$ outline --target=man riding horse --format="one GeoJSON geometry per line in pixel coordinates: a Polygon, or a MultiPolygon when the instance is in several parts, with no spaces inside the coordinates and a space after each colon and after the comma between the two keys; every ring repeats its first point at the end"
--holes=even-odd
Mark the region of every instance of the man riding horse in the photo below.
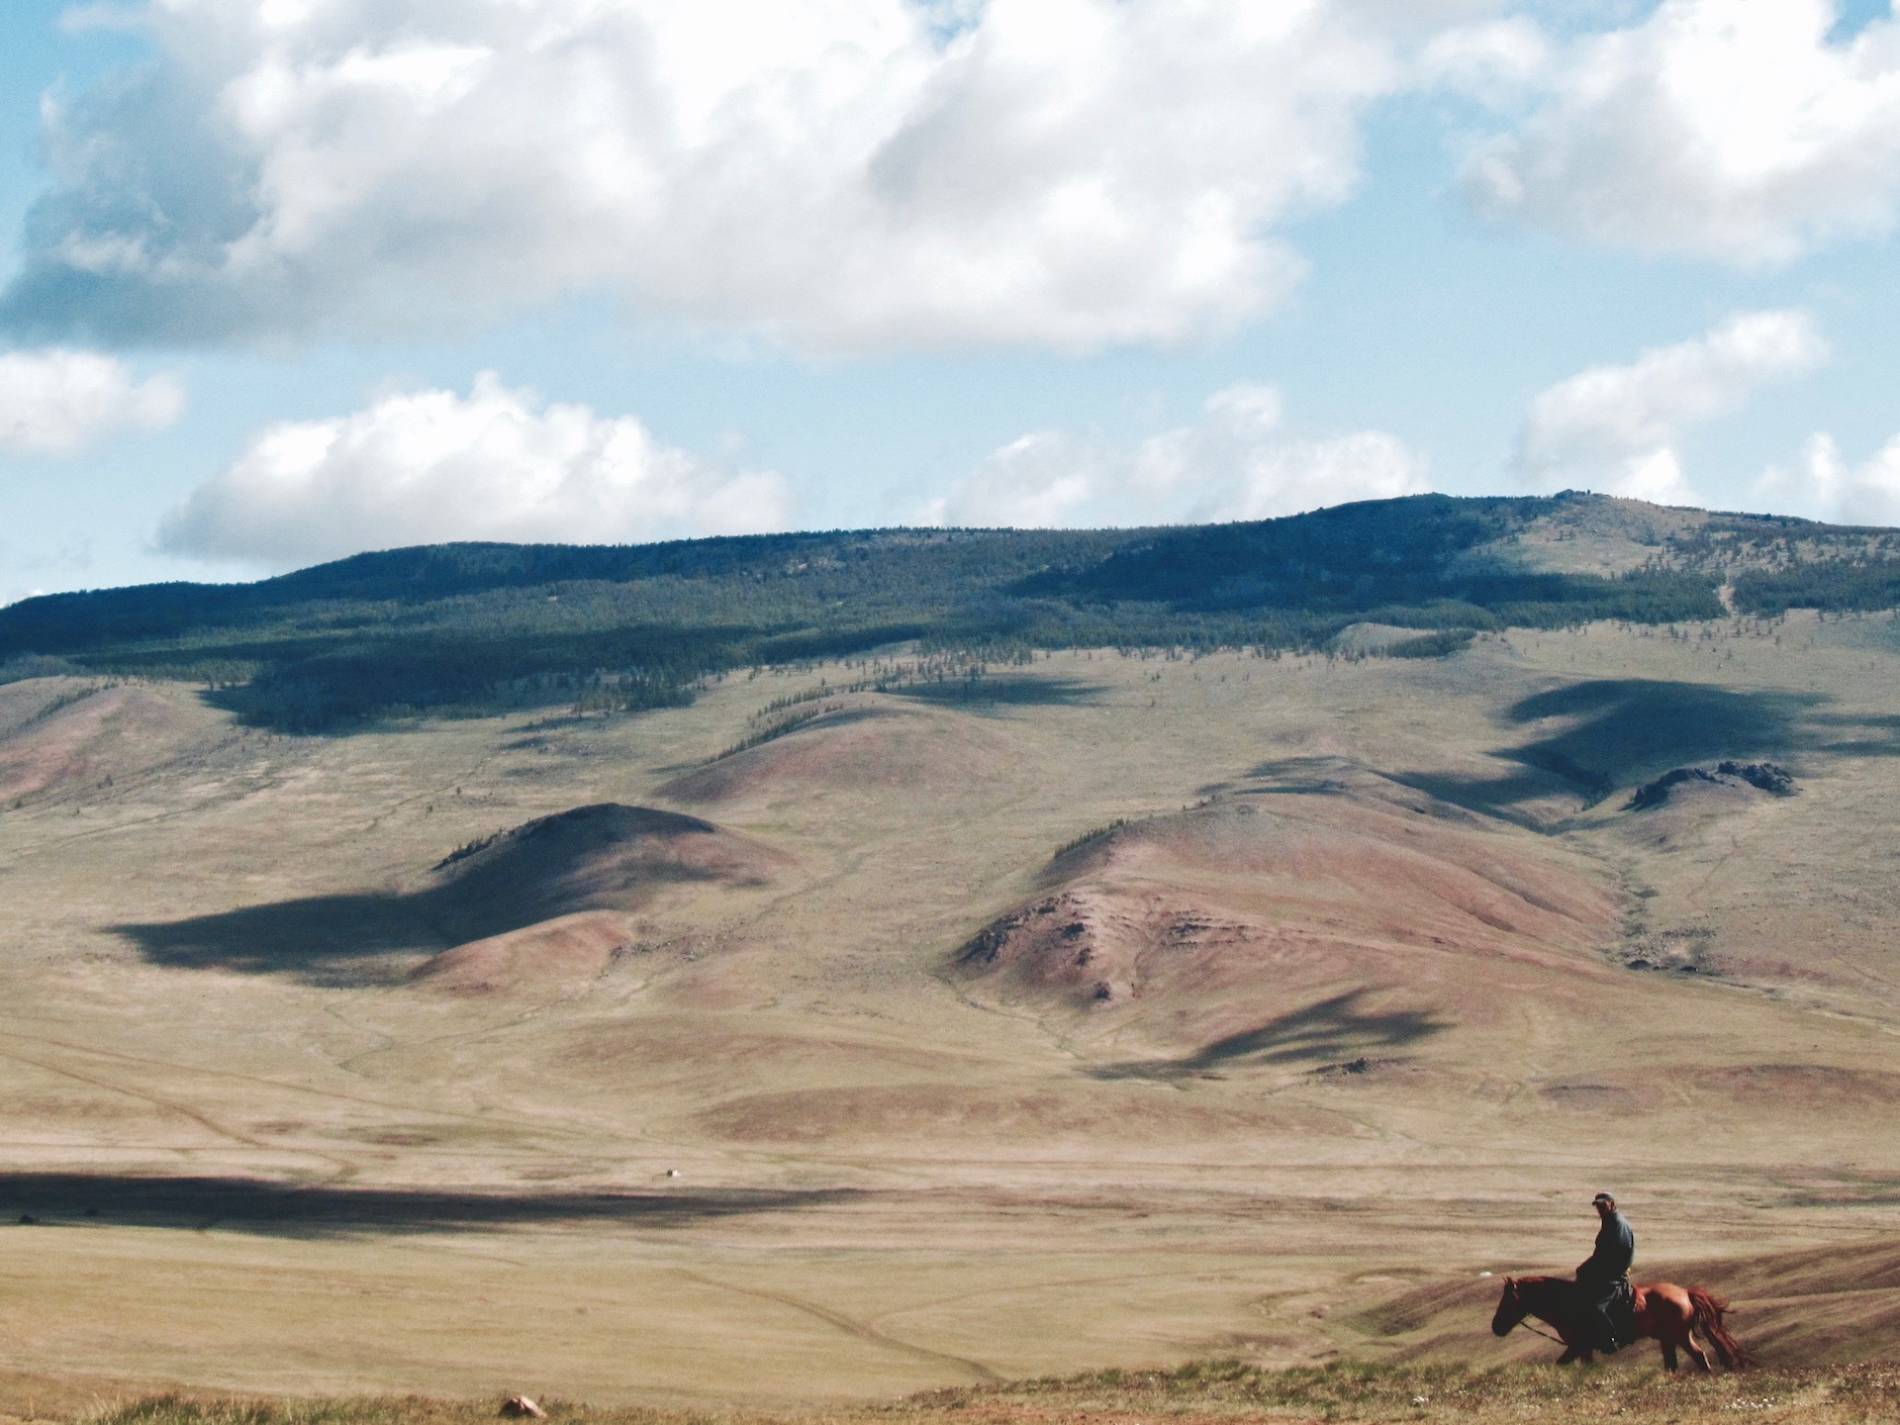
{"type": "Polygon", "coordinates": [[[1635,1237],[1627,1221],[1617,1209],[1613,1195],[1600,1191],[1592,1201],[1601,1223],[1591,1256],[1576,1269],[1576,1281],[1584,1294],[1589,1319],[1584,1324],[1597,1349],[1607,1356],[1629,1342],[1618,1319],[1629,1297],[1628,1273],[1634,1256],[1635,1237]]]}
{"type": "Polygon", "coordinates": [[[1703,1287],[1660,1282],[1631,1285],[1627,1275],[1634,1253],[1634,1235],[1609,1193],[1598,1193],[1593,1201],[1602,1223],[1591,1256],[1577,1268],[1575,1280],[1552,1276],[1506,1277],[1490,1328],[1501,1339],[1532,1316],[1554,1328],[1565,1351],[1557,1363],[1590,1362],[1598,1351],[1608,1353],[1643,1338],[1658,1340],[1665,1369],[1676,1370],[1678,1350],[1686,1351],[1699,1370],[1711,1370],[1708,1354],[1693,1338],[1699,1333],[1725,1368],[1749,1364],[1752,1356],[1723,1325],[1728,1303],[1703,1287]]]}

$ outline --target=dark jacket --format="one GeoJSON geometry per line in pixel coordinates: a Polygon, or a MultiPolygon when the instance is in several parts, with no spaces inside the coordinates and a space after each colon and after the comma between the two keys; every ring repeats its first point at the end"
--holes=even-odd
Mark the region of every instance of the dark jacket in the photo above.
{"type": "Polygon", "coordinates": [[[1612,1211],[1603,1221],[1595,1241],[1593,1253],[1577,1270],[1577,1280],[1583,1284],[1600,1285],[1619,1279],[1626,1274],[1633,1260],[1635,1245],[1634,1234],[1625,1218],[1618,1212],[1612,1211]]]}

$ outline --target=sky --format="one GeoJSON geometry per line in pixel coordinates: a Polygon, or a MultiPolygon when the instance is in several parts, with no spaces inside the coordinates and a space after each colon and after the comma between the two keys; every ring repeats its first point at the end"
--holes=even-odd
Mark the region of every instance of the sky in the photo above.
{"type": "Polygon", "coordinates": [[[1263,518],[1366,497],[1598,490],[1675,503],[1900,525],[1900,21],[1888,0],[610,0],[11,0],[0,12],[0,598],[167,579],[249,579],[365,550],[456,539],[622,542],[768,530],[917,524],[1098,526],[1263,518]]]}

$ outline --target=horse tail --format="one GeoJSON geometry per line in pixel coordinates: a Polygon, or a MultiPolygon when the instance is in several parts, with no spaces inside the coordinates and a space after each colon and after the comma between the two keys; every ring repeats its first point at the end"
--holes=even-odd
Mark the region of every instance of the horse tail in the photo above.
{"type": "Polygon", "coordinates": [[[1700,1287],[1691,1287],[1686,1290],[1693,1308],[1692,1327],[1711,1343],[1721,1364],[1726,1368],[1740,1368],[1753,1364],[1752,1354],[1735,1339],[1723,1325],[1724,1314],[1730,1309],[1727,1301],[1700,1287]]]}

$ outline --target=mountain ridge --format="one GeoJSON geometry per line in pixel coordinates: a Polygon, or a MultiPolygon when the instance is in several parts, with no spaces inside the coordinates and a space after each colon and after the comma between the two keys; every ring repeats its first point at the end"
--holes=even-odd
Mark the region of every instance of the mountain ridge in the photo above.
{"type": "Polygon", "coordinates": [[[1057,647],[1320,649],[1354,623],[1432,632],[1566,626],[1604,619],[1660,623],[1782,613],[1790,608],[1875,609],[1900,606],[1900,532],[1666,507],[1573,491],[1551,496],[1419,496],[1360,502],[1267,521],[1111,530],[894,529],[749,535],[629,546],[445,544],[366,553],[244,585],[165,584],[44,596],[0,609],[0,681],[48,671],[196,681],[251,723],[296,731],[333,731],[415,713],[477,714],[512,707],[571,703],[577,711],[638,709],[686,702],[702,680],[748,666],[865,655],[900,644],[994,662],[1057,647]]]}

